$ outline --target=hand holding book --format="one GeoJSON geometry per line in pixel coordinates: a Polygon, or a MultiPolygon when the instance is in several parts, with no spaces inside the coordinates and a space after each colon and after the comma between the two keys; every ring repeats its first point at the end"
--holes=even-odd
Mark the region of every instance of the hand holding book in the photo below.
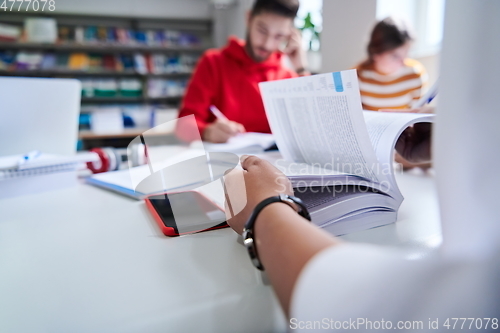
{"type": "Polygon", "coordinates": [[[430,157],[430,132],[434,115],[402,112],[383,112],[363,111],[355,69],[342,72],[329,73],[278,81],[263,82],[259,84],[267,116],[282,159],[273,161],[290,180],[296,194],[306,205],[309,210],[313,223],[336,235],[341,235],[360,230],[395,222],[403,196],[398,187],[394,171],[394,147],[405,157],[413,161],[428,161],[430,157]]]}
{"type": "Polygon", "coordinates": [[[241,234],[244,226],[257,204],[265,199],[282,194],[292,195],[294,194],[291,183],[283,173],[270,163],[255,156],[242,155],[241,162],[242,170],[236,168],[224,176],[226,214],[228,224],[237,232],[241,234]],[[239,213],[235,206],[244,207],[239,213]],[[247,202],[237,202],[243,198],[247,202]]]}

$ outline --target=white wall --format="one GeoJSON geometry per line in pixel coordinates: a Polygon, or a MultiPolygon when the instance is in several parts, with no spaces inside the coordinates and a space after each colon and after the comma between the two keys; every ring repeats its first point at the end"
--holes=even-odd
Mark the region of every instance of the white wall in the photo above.
{"type": "Polygon", "coordinates": [[[212,7],[209,0],[114,0],[60,0],[56,2],[56,13],[63,13],[122,16],[147,17],[174,18],[187,18],[206,19],[212,17],[212,7]]]}
{"type": "Polygon", "coordinates": [[[254,0],[237,0],[234,5],[226,9],[214,9],[213,17],[214,19],[214,45],[217,47],[222,47],[227,43],[227,39],[230,35],[234,35],[242,39],[244,39],[246,35],[246,21],[247,13],[250,9],[254,0]]]}
{"type": "Polygon", "coordinates": [[[442,78],[439,93],[440,99],[437,110],[438,115],[434,129],[433,146],[436,177],[443,228],[443,252],[460,260],[469,261],[471,257],[484,258],[497,252],[500,239],[500,226],[499,222],[500,208],[497,191],[500,186],[500,179],[498,172],[500,157],[498,153],[500,113],[498,109],[498,79],[500,75],[500,67],[497,62],[500,57],[500,20],[500,1],[449,0],[447,3],[442,56],[442,78]]]}
{"type": "Polygon", "coordinates": [[[366,57],[366,45],[368,41],[369,33],[376,21],[376,0],[323,0],[323,29],[321,36],[322,72],[329,72],[343,70],[351,68],[356,65],[366,57]]]}

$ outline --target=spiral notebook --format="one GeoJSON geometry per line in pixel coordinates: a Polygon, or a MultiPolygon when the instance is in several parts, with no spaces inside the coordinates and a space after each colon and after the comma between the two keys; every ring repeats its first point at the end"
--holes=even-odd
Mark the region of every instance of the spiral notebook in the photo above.
{"type": "Polygon", "coordinates": [[[87,153],[72,155],[59,155],[39,153],[35,158],[26,161],[20,162],[25,155],[15,155],[0,157],[0,179],[2,174],[5,175],[16,176],[16,172],[21,175],[29,175],[26,173],[22,173],[22,171],[27,171],[37,169],[48,171],[52,170],[52,171],[57,172],[60,168],[67,169],[75,168],[81,163],[89,161],[94,161],[96,157],[95,155],[87,153]]]}
{"type": "Polygon", "coordinates": [[[7,180],[7,179],[24,178],[54,173],[70,171],[76,171],[76,164],[64,164],[62,165],[58,165],[41,167],[33,168],[22,170],[0,170],[0,181],[7,180]]]}
{"type": "Polygon", "coordinates": [[[8,198],[22,195],[31,194],[72,186],[77,184],[77,169],[88,157],[75,155],[69,156],[64,156],[41,154],[39,157],[21,164],[19,162],[23,155],[17,155],[0,157],[0,199],[8,198]]]}

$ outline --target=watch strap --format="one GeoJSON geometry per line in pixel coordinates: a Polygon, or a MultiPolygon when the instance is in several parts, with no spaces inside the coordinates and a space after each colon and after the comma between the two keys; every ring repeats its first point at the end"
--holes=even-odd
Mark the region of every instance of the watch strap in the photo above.
{"type": "Polygon", "coordinates": [[[311,221],[310,215],[305,205],[302,200],[296,197],[283,194],[267,198],[260,202],[254,209],[243,230],[243,243],[247,250],[254,266],[260,270],[265,270],[261,262],[260,262],[255,242],[254,227],[256,220],[260,212],[268,205],[277,202],[281,202],[289,205],[292,209],[296,210],[298,214],[310,221],[311,221]],[[298,212],[296,209],[298,207],[298,212]]]}

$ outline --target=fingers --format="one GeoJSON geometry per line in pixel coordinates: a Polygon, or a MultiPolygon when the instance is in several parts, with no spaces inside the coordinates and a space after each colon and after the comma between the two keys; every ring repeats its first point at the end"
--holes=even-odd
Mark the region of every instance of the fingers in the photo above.
{"type": "Polygon", "coordinates": [[[225,120],[217,120],[214,124],[216,125],[219,130],[230,136],[233,136],[239,133],[239,129],[238,128],[237,123],[231,121],[225,120]]]}
{"type": "Polygon", "coordinates": [[[203,134],[203,140],[214,143],[224,143],[228,141],[232,137],[240,133],[246,132],[243,125],[236,122],[231,121],[223,119],[218,119],[208,126],[205,130],[203,134]]]}
{"type": "Polygon", "coordinates": [[[231,131],[232,135],[237,135],[235,134],[243,133],[244,131],[244,126],[236,122],[230,121],[228,124],[229,127],[231,131]]]}
{"type": "Polygon", "coordinates": [[[298,48],[297,43],[291,40],[290,40],[286,46],[286,48],[282,52],[288,55],[289,55],[295,52],[297,49],[298,48]]]}
{"type": "Polygon", "coordinates": [[[249,157],[251,156],[249,155],[242,155],[240,158],[240,163],[242,166],[243,168],[243,164],[245,160],[249,157]]]}
{"type": "Polygon", "coordinates": [[[264,161],[256,156],[243,155],[240,159],[242,168],[248,171],[250,168],[261,165],[264,161]]]}
{"type": "Polygon", "coordinates": [[[290,37],[290,41],[292,41],[298,44],[300,44],[302,37],[301,33],[297,28],[293,28],[290,37]]]}
{"type": "Polygon", "coordinates": [[[424,123],[415,123],[413,126],[413,127],[418,134],[426,134],[426,135],[432,131],[432,124],[427,122],[422,122],[424,123]]]}
{"type": "Polygon", "coordinates": [[[210,134],[206,136],[205,135],[205,140],[209,142],[216,143],[225,143],[233,136],[229,134],[218,129],[219,128],[213,128],[215,129],[211,129],[210,134]]]}
{"type": "Polygon", "coordinates": [[[396,144],[396,151],[405,159],[412,163],[428,162],[431,158],[431,139],[432,125],[429,123],[416,123],[411,127],[407,128],[400,136],[396,144]]]}
{"type": "Polygon", "coordinates": [[[267,180],[266,186],[270,187],[277,187],[276,192],[280,193],[284,193],[293,194],[293,190],[291,184],[286,175],[270,163],[255,156],[243,155],[240,159],[242,168],[248,172],[247,175],[249,177],[256,177],[267,180]]]}
{"type": "Polygon", "coordinates": [[[214,124],[222,131],[229,135],[233,136],[239,133],[244,133],[245,129],[243,125],[239,123],[233,121],[218,119],[214,124]]]}
{"type": "Polygon", "coordinates": [[[420,108],[418,112],[420,113],[433,114],[435,113],[435,107],[430,105],[424,105],[424,106],[420,108]]]}
{"type": "Polygon", "coordinates": [[[285,177],[283,173],[270,163],[267,161],[260,158],[256,156],[243,155],[240,159],[241,165],[243,169],[249,172],[256,172],[257,170],[260,172],[270,172],[273,174],[277,174],[285,177]]]}
{"type": "Polygon", "coordinates": [[[242,124],[236,123],[235,123],[237,126],[238,132],[241,133],[245,133],[246,131],[246,130],[242,124]]]}
{"type": "Polygon", "coordinates": [[[301,34],[299,30],[295,28],[294,28],[289,38],[288,43],[286,47],[283,51],[285,54],[289,55],[296,52],[296,51],[300,49],[301,43],[301,34]]]}

